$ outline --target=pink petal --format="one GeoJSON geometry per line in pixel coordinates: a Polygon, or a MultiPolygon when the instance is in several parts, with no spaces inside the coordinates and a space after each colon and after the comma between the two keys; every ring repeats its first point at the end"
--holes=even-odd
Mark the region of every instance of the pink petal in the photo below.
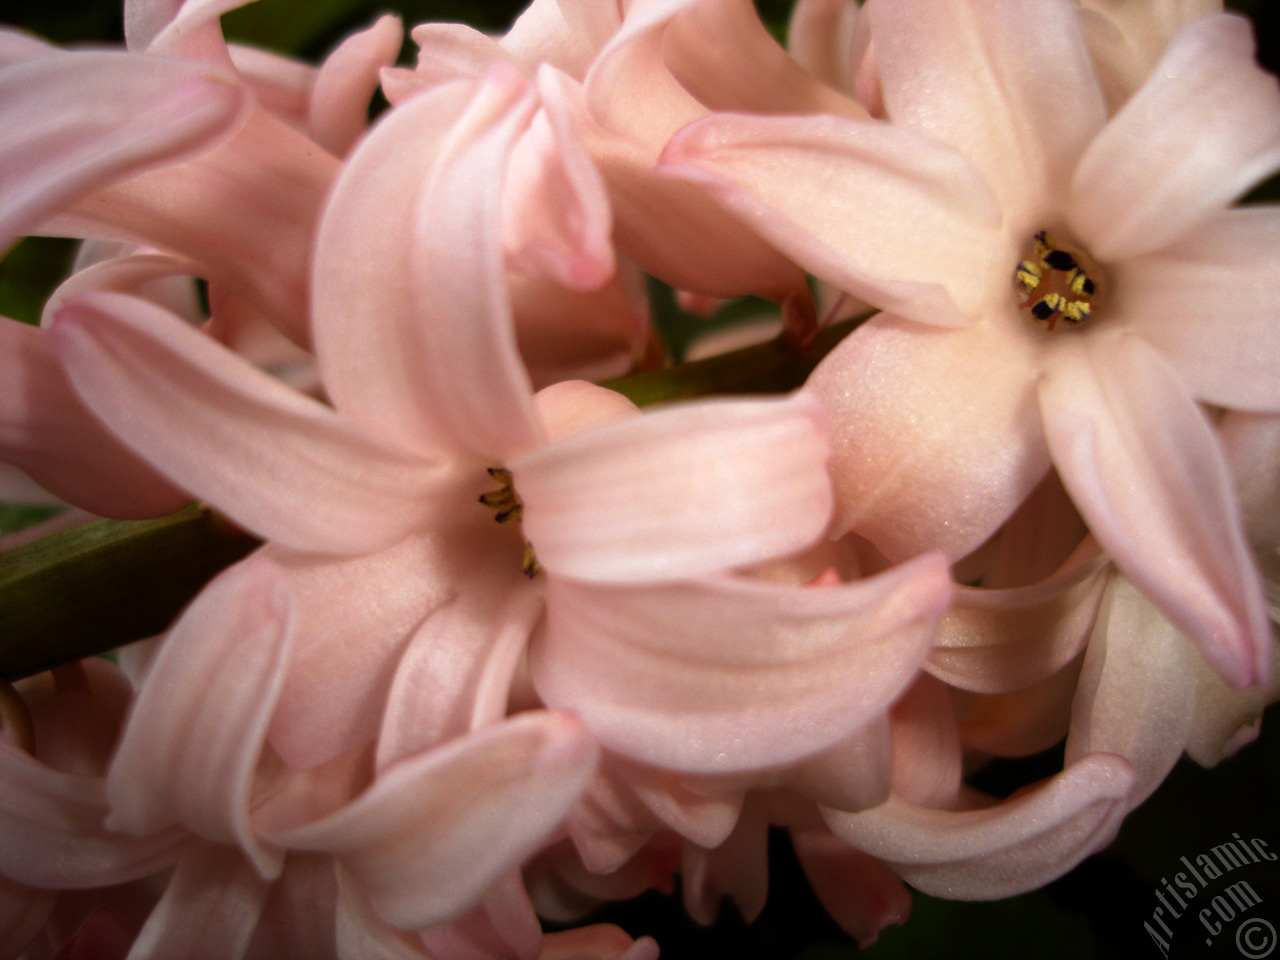
{"type": "Polygon", "coordinates": [[[524,505],[523,530],[544,568],[557,575],[593,581],[636,582],[672,579],[757,562],[794,552],[813,542],[826,528],[830,510],[826,426],[811,399],[799,397],[785,401],[720,401],[673,408],[582,433],[508,462],[524,505]]]}
{"type": "Polygon", "coordinates": [[[1114,261],[1151,252],[1188,233],[1280,166],[1280,95],[1275,78],[1257,66],[1249,21],[1231,13],[1197,19],[1176,36],[1144,85],[1093,142],[1080,163],[1072,182],[1071,225],[1096,258],[1114,261]]]}
{"type": "Polygon", "coordinates": [[[307,288],[311,268],[312,238],[320,208],[339,166],[338,161],[280,120],[255,107],[235,135],[221,145],[185,163],[153,170],[87,197],[43,228],[48,233],[127,240],[181,254],[200,264],[204,276],[231,289],[263,310],[295,343],[309,342],[307,288]]]}
{"type": "Polygon", "coordinates": [[[230,44],[227,49],[232,63],[244,83],[252,89],[257,102],[272,114],[296,126],[302,127],[306,120],[311,93],[318,72],[316,67],[276,53],[249,46],[230,44]]]}
{"type": "Polygon", "coordinates": [[[1003,282],[1014,256],[1000,227],[1000,213],[989,191],[967,160],[950,148],[906,130],[871,121],[856,121],[831,116],[765,117],[720,114],[685,127],[663,150],[662,173],[699,185],[811,273],[869,302],[926,324],[961,325],[983,308],[994,277],[1003,282]]]}
{"type": "Polygon", "coordinates": [[[1031,890],[1061,876],[1112,839],[1127,808],[1127,799],[1136,777],[1124,759],[1106,754],[1090,754],[1056,775],[1013,797],[986,809],[962,811],[937,810],[916,806],[896,798],[873,810],[852,814],[823,813],[834,834],[861,850],[884,861],[909,884],[927,894],[962,900],[999,899],[1031,890]]]}
{"type": "Polygon", "coordinates": [[[501,41],[502,47],[527,67],[543,61],[581,81],[600,50],[617,31],[621,23],[621,4],[594,0],[534,0],[517,18],[501,41]]]}
{"type": "Polygon", "coordinates": [[[133,446],[187,489],[211,500],[237,521],[287,547],[329,553],[364,552],[391,545],[444,509],[435,496],[449,480],[449,469],[380,444],[325,407],[254,368],[159,307],[126,295],[96,292],[66,303],[49,328],[73,384],[93,410],[133,446]]]}
{"type": "Polygon", "coordinates": [[[1259,578],[1243,537],[1239,510],[1223,455],[1208,421],[1159,355],[1137,337],[1120,335],[1063,342],[1039,387],[1046,437],[1062,480],[1105,552],[1175,625],[1194,639],[1205,656],[1231,684],[1242,687],[1261,681],[1268,673],[1270,627],[1259,578]]]}
{"type": "Polygon", "coordinates": [[[1126,758],[1138,776],[1129,800],[1130,808],[1138,806],[1158,787],[1180,757],[1193,725],[1195,702],[1186,695],[1193,686],[1192,659],[1196,657],[1193,646],[1123,577],[1112,578],[1085,656],[1072,712],[1072,723],[1066,746],[1065,763],[1069,764],[1090,753],[1108,752],[1126,758]]]}
{"type": "Polygon", "coordinates": [[[998,199],[1008,231],[1017,234],[1037,229],[1047,216],[1062,214],[1069,177],[1080,155],[1105,120],[1105,106],[1079,23],[1076,5],[1047,0],[879,0],[866,6],[889,119],[953,146],[972,162],[998,199]]]}
{"type": "Polygon", "coordinates": [[[276,837],[286,847],[335,853],[343,867],[361,883],[382,919],[394,926],[412,930],[453,919],[475,904],[492,884],[540,847],[585,787],[598,760],[598,749],[580,722],[569,712],[527,713],[388,767],[365,793],[335,815],[276,837]]]}
{"type": "Polygon", "coordinates": [[[819,900],[830,915],[864,949],[874,944],[883,928],[906,923],[912,904],[910,893],[894,873],[878,860],[850,846],[826,830],[792,831],[792,841],[806,876],[819,900]]]}
{"type": "MultiPolygon", "coordinates": [[[[835,114],[863,120],[867,112],[849,97],[839,94],[799,65],[772,37],[750,0],[699,0],[680,4],[681,11],[673,17],[662,39],[662,59],[678,80],[705,108],[719,112],[729,111],[762,114],[835,114]]],[[[636,4],[627,13],[633,17],[636,4]]]]}
{"type": "MultiPolygon", "coordinates": [[[[396,86],[403,81],[406,94],[411,83],[417,93],[432,86],[462,79],[477,80],[495,63],[502,62],[518,67],[523,66],[518,57],[509,52],[495,39],[467,25],[459,23],[421,23],[411,29],[411,38],[420,47],[416,66],[412,71],[395,68],[383,72],[384,88],[389,101],[399,107],[407,98],[398,98],[386,82],[388,76],[397,78],[396,86]]],[[[559,2],[543,0],[542,7],[559,7],[559,2]]]]}
{"type": "Polygon", "coordinates": [[[1152,255],[1122,264],[1114,286],[1117,299],[1106,307],[1125,319],[1172,363],[1192,394],[1202,401],[1232,408],[1280,412],[1280,372],[1273,360],[1280,352],[1280,329],[1274,320],[1280,313],[1280,287],[1274,268],[1280,253],[1280,210],[1270,207],[1244,207],[1212,215],[1183,240],[1152,255]]]}
{"type": "Polygon", "coordinates": [[[892,758],[890,725],[887,716],[872,719],[852,735],[797,764],[784,774],[784,782],[788,788],[821,805],[847,811],[867,809],[878,805],[888,799],[891,787],[892,758]]]}
{"type": "Polygon", "coordinates": [[[1033,389],[1040,359],[1028,341],[984,324],[956,331],[930,329],[883,313],[867,321],[822,361],[805,386],[824,406],[835,427],[831,466],[837,503],[832,535],[853,530],[869,539],[893,561],[930,549],[941,549],[954,559],[968,554],[987,540],[1041,481],[1050,463],[1041,437],[1033,389]]]}
{"type": "Polygon", "coordinates": [[[102,777],[64,772],[43,764],[4,740],[0,743],[0,874],[21,884],[53,889],[72,889],[120,884],[164,870],[172,863],[187,834],[177,829],[164,830],[142,838],[110,831],[102,824],[108,812],[102,777]]]}
{"type": "MultiPolygon", "coordinates": [[[[173,11],[172,17],[157,30],[146,48],[151,53],[224,63],[228,56],[219,21],[222,15],[245,5],[252,0],[162,0],[158,0],[161,8],[167,7],[173,11]]],[[[153,5],[157,0],[142,0],[153,5]]]]}
{"type": "Polygon", "coordinates": [[[634,940],[620,928],[609,924],[592,924],[587,926],[548,934],[545,938],[541,960],[659,960],[659,950],[657,942],[652,937],[644,936],[634,940]]]}
{"type": "Polygon", "coordinates": [[[269,741],[286,765],[295,769],[312,769],[376,739],[397,665],[417,626],[452,594],[459,555],[475,537],[461,536],[410,536],[389,549],[356,558],[331,559],[273,551],[271,556],[282,565],[289,593],[294,599],[298,626],[293,652],[269,729],[269,741]]]}
{"type": "Polygon", "coordinates": [[[997,589],[957,586],[955,602],[941,622],[937,642],[925,670],[953,687],[989,694],[1010,692],[1030,687],[1057,672],[1083,650],[1093,625],[1106,581],[1103,559],[1096,556],[1096,548],[1067,562],[1054,576],[1032,586],[997,589]]]}
{"type": "Polygon", "coordinates": [[[260,553],[224,572],[205,589],[168,634],[148,672],[112,764],[107,785],[112,811],[109,823],[114,829],[142,835],[177,821],[211,841],[239,846],[262,876],[272,878],[280,873],[283,853],[272,844],[258,841],[249,820],[249,806],[268,723],[282,684],[295,626],[288,595],[282,591],[278,566],[260,553]]]}
{"type": "Polygon", "coordinates": [[[765,904],[768,882],[768,819],[761,803],[746,807],[731,836],[712,850],[684,844],[681,868],[683,901],[686,911],[695,921],[708,926],[715,922],[722,899],[731,899],[745,922],[751,923],[758,917],[765,904]]]}
{"type": "Polygon", "coordinates": [[[921,675],[893,705],[890,713],[892,729],[892,793],[902,800],[925,807],[945,808],[954,804],[960,792],[962,777],[962,755],[955,714],[950,693],[946,686],[929,676],[921,675]]]}
{"type": "Polygon", "coordinates": [[[379,70],[395,62],[403,42],[403,26],[398,16],[388,14],[381,17],[370,27],[347,38],[327,57],[316,75],[307,116],[307,128],[313,139],[336,156],[343,156],[348,152],[368,126],[369,103],[380,82],[379,70]]]}
{"type": "Polygon", "coordinates": [[[634,265],[622,264],[623,273],[601,289],[587,294],[569,290],[544,277],[509,277],[519,351],[527,367],[535,390],[570,380],[603,380],[627,374],[649,335],[647,299],[634,265]]]}
{"type": "Polygon", "coordinates": [[[314,297],[316,350],[326,386],[337,408],[381,435],[412,449],[470,451],[496,464],[504,455],[529,445],[537,436],[528,378],[517,354],[500,247],[501,184],[510,142],[533,111],[526,84],[516,73],[500,71],[478,86],[464,82],[438,88],[392,111],[354,153],[334,191],[317,242],[314,297]],[[476,182],[491,184],[482,192],[473,188],[476,182]]]}
{"type": "Polygon", "coordinates": [[[973,694],[956,690],[952,695],[959,721],[959,733],[964,749],[1002,757],[1027,757],[1048,750],[1066,737],[1071,722],[1071,709],[1083,658],[1080,656],[1055,674],[1037,684],[1011,693],[993,694],[973,694]]]}
{"type": "Polygon", "coordinates": [[[247,100],[228,73],[202,65],[95,50],[26,59],[0,69],[0,191],[0,244],[32,229],[59,208],[105,186],[159,164],[170,163],[221,140],[245,119],[247,100]]]}
{"type": "Polygon", "coordinates": [[[163,960],[179,956],[186,960],[240,960],[250,941],[267,897],[269,886],[236,849],[211,845],[193,844],[184,855],[170,879],[163,895],[140,932],[129,954],[130,960],[163,960]]]}
{"type": "Polygon", "coordinates": [[[58,361],[47,332],[0,317],[0,449],[0,458],[17,466],[58,497],[92,513],[126,519],[165,515],[181,507],[190,498],[171,485],[103,428],[75,395],[58,361]]]}
{"type": "Polygon", "coordinates": [[[539,693],[548,704],[573,704],[606,747],[643,763],[692,772],[726,773],[789,764],[843,740],[884,710],[907,684],[928,651],[935,621],[951,595],[944,562],[933,554],[867,580],[825,588],[790,588],[732,578],[698,580],[653,586],[602,586],[548,577],[546,633],[530,649],[530,670],[539,693]]]}
{"type": "Polygon", "coordinates": [[[246,953],[248,957],[285,958],[292,960],[346,960],[338,951],[336,932],[338,885],[336,866],[330,857],[294,854],[289,859],[281,879],[269,891],[258,924],[246,953]]]}
{"type": "Polygon", "coordinates": [[[797,0],[792,9],[787,28],[787,43],[789,54],[802,66],[835,90],[849,92],[852,87],[850,56],[854,24],[861,8],[844,0],[797,0]]]}
{"type": "Polygon", "coordinates": [[[508,267],[527,275],[546,274],[569,289],[585,291],[599,289],[612,277],[618,266],[611,243],[612,217],[604,182],[571,122],[563,75],[545,66],[538,72],[538,87],[543,106],[514,147],[508,172],[503,228],[508,267]]]}
{"type": "Polygon", "coordinates": [[[385,702],[385,712],[378,740],[376,763],[378,770],[505,717],[515,671],[522,660],[533,626],[542,613],[542,597],[523,579],[515,562],[506,578],[492,577],[492,583],[464,583],[462,594],[433,611],[412,637],[399,662],[385,702]]]}

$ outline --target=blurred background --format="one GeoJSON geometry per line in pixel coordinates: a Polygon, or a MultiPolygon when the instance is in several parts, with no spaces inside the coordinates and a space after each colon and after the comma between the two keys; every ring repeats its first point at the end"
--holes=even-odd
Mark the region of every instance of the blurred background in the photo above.
{"type": "MultiPolygon", "coordinates": [[[[1233,836],[1263,839],[1280,852],[1280,729],[1280,711],[1272,707],[1259,740],[1210,772],[1184,759],[1159,791],[1127,820],[1115,844],[1057,882],[1038,892],[995,903],[955,903],[915,894],[912,917],[904,927],[890,929],[864,955],[873,960],[908,958],[1155,958],[1164,954],[1142,926],[1157,906],[1161,877],[1172,879],[1183,856],[1191,860],[1233,836]]],[[[685,918],[677,897],[650,894],[633,903],[611,906],[594,918],[618,923],[634,936],[655,935],[667,960],[724,956],[744,960],[838,960],[860,952],[814,900],[782,834],[771,842],[771,888],[768,906],[759,920],[747,926],[727,904],[714,927],[702,928],[685,918]]],[[[261,0],[225,16],[223,24],[229,38],[317,61],[343,37],[389,11],[401,14],[407,26],[429,20],[461,20],[487,31],[503,31],[524,5],[520,0],[261,0]]],[[[0,261],[0,314],[29,322],[37,321],[43,301],[69,268],[74,244],[56,239],[30,239],[19,244],[0,261]]],[[[121,4],[102,0],[58,0],[52,3],[0,1],[0,19],[60,43],[122,42],[121,4]]],[[[1264,957],[1241,949],[1229,924],[1218,937],[1209,937],[1193,911],[1172,922],[1171,957],[1264,957]]],[[[1027,760],[999,763],[973,778],[976,784],[1000,796],[1062,768],[1061,748],[1027,760]]],[[[1246,879],[1262,899],[1247,912],[1280,928],[1280,864],[1263,863],[1233,872],[1232,879],[1246,879]]],[[[1260,61],[1275,73],[1280,64],[1276,25],[1280,18],[1280,0],[1244,0],[1228,5],[1253,18],[1258,31],[1260,61]]],[[[656,285],[654,300],[670,351],[680,357],[694,322],[679,314],[668,291],[656,285]]],[[[784,34],[790,0],[757,0],[763,17],[780,39],[784,34]]],[[[12,529],[46,514],[47,510],[0,504],[0,530],[12,529]]],[[[1250,203],[1280,199],[1275,179],[1250,195],[1250,203]]],[[[732,324],[757,307],[728,307],[719,323],[732,324]]],[[[401,59],[412,63],[411,43],[401,59]]]]}

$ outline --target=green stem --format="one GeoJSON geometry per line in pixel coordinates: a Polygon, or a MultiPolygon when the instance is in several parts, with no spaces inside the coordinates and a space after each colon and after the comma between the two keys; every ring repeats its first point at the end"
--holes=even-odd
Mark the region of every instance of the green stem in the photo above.
{"type": "MultiPolygon", "coordinates": [[[[253,550],[259,541],[197,504],[170,515],[149,521],[97,520],[0,553],[0,678],[11,681],[161,633],[212,577],[253,550]]],[[[604,384],[642,405],[716,394],[777,393],[797,388],[820,359],[858,324],[856,320],[837,324],[823,331],[807,351],[776,341],[658,371],[621,378],[604,384]]]]}

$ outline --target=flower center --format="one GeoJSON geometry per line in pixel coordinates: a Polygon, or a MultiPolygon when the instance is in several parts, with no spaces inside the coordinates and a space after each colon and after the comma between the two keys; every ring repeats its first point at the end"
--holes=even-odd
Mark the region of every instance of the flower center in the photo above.
{"type": "Polygon", "coordinates": [[[1047,231],[1040,231],[1033,239],[1033,254],[1019,264],[1013,278],[1022,295],[1021,306],[1031,320],[1045,324],[1048,331],[1053,331],[1059,319],[1073,327],[1089,319],[1093,315],[1098,291],[1093,276],[1099,271],[1087,267],[1083,255],[1060,246],[1047,231]]]}
{"type": "MultiPolygon", "coordinates": [[[[508,470],[501,468],[488,468],[488,475],[502,486],[498,488],[480,495],[478,499],[485,506],[495,511],[494,520],[501,524],[521,521],[523,505],[514,488],[512,474],[508,470]]],[[[524,550],[522,564],[522,572],[529,578],[535,577],[541,569],[530,543],[524,539],[524,550]]]]}

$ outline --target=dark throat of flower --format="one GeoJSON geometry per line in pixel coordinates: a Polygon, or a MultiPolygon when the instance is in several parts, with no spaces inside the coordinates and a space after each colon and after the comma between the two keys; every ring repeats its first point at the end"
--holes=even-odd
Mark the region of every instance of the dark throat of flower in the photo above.
{"type": "MultiPolygon", "coordinates": [[[[508,470],[501,468],[488,468],[488,473],[491,478],[500,484],[498,488],[480,495],[478,501],[486,507],[495,511],[494,520],[500,524],[519,523],[522,517],[523,504],[515,490],[512,475],[508,470]]],[[[522,572],[531,579],[539,574],[541,569],[529,540],[523,540],[522,572]]]]}
{"type": "Polygon", "coordinates": [[[1065,329],[1076,327],[1094,318],[1099,290],[1096,279],[1099,272],[1083,252],[1060,246],[1047,231],[1041,231],[1033,236],[1030,256],[1019,263],[1014,274],[1014,282],[1021,295],[1021,308],[1029,320],[1051,332],[1061,320],[1065,329]]]}

